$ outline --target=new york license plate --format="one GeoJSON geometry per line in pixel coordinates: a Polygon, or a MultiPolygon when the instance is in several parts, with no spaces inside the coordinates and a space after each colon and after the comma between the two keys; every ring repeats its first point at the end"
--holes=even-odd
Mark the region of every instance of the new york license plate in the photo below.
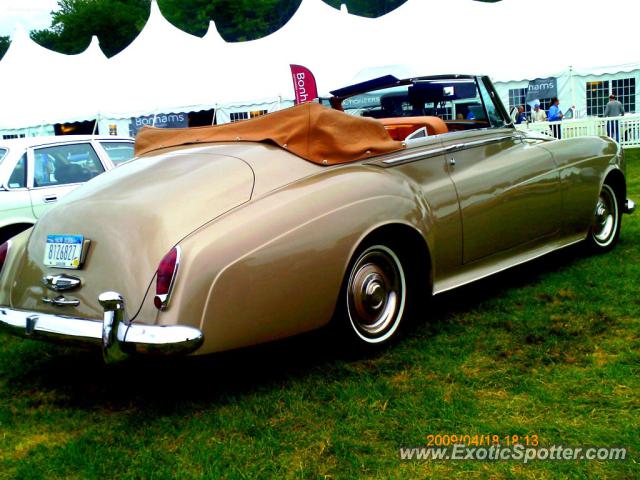
{"type": "Polygon", "coordinates": [[[44,265],[53,267],[73,269],[79,269],[82,253],[84,237],[80,235],[48,235],[46,241],[44,260],[44,265]]]}

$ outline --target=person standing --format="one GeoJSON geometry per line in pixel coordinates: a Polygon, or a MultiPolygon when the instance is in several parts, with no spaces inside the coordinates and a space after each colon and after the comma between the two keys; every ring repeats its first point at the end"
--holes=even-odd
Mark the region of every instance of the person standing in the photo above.
{"type": "Polygon", "coordinates": [[[521,105],[517,107],[516,125],[517,124],[527,123],[526,122],[526,115],[525,111],[524,106],[521,105]]]}
{"type": "MultiPolygon", "coordinates": [[[[548,112],[547,117],[548,122],[558,122],[562,120],[564,116],[559,106],[560,102],[557,97],[553,97],[551,101],[551,105],[548,112]]],[[[555,138],[561,139],[561,128],[560,124],[556,124],[551,126],[552,133],[555,138]]]]}
{"type": "Polygon", "coordinates": [[[611,94],[609,98],[610,99],[605,109],[604,114],[605,117],[613,117],[624,116],[625,113],[624,108],[621,102],[617,100],[615,95],[611,94]]]}
{"type": "Polygon", "coordinates": [[[518,113],[518,106],[514,105],[515,106],[512,106],[509,112],[509,115],[512,123],[515,124],[516,124],[518,113]]]}
{"type": "Polygon", "coordinates": [[[559,106],[560,102],[558,98],[554,97],[551,101],[551,105],[548,112],[547,119],[549,122],[556,121],[561,121],[564,116],[559,106]]]}
{"type": "Polygon", "coordinates": [[[545,112],[540,108],[540,104],[537,102],[534,106],[534,110],[532,114],[532,122],[536,123],[539,122],[543,122],[547,121],[547,116],[545,112]]]}
{"type": "MultiPolygon", "coordinates": [[[[617,117],[624,116],[625,113],[624,108],[621,102],[617,100],[615,95],[611,94],[609,98],[610,99],[608,103],[605,108],[604,117],[617,117]]],[[[609,137],[619,142],[619,120],[608,120],[607,123],[607,132],[609,137]]]]}

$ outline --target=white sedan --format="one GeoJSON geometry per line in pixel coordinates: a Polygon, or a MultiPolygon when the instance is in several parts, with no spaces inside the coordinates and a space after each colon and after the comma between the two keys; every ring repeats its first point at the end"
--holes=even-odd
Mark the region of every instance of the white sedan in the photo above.
{"type": "Polygon", "coordinates": [[[123,162],[133,158],[134,148],[133,139],[125,137],[76,136],[36,137],[0,140],[0,243],[33,225],[39,217],[65,195],[83,183],[123,162]]]}

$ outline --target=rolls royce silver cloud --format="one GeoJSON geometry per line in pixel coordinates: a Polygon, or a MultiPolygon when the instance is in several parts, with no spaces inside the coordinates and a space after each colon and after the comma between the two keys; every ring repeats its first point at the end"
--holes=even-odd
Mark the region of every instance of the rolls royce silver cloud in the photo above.
{"type": "Polygon", "coordinates": [[[136,354],[207,354],[271,341],[333,324],[344,338],[366,347],[390,342],[409,313],[428,295],[435,295],[579,242],[596,252],[608,252],[618,241],[623,213],[633,213],[634,203],[627,198],[623,152],[612,139],[593,137],[556,140],[545,135],[516,131],[487,76],[447,75],[401,80],[388,76],[335,91],[328,107],[313,102],[238,123],[181,130],[144,128],[136,138],[136,160],[98,176],[65,197],[32,227],[0,246],[0,325],[21,336],[96,345],[110,362],[136,354]]]}

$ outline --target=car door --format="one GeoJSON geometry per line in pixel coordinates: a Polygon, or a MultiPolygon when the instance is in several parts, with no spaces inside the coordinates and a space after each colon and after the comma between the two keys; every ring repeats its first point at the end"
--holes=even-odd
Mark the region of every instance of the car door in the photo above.
{"type": "Polygon", "coordinates": [[[25,151],[19,158],[17,161],[10,159],[3,160],[14,163],[11,168],[6,170],[6,176],[2,180],[2,191],[0,191],[0,227],[11,225],[26,223],[33,223],[33,216],[29,191],[27,188],[28,179],[27,172],[27,155],[25,151]]]}
{"type": "Polygon", "coordinates": [[[453,274],[461,268],[462,233],[458,202],[454,185],[448,175],[447,171],[445,151],[439,138],[428,137],[423,139],[413,140],[408,140],[408,152],[380,162],[381,165],[412,180],[420,189],[415,192],[422,197],[422,201],[430,223],[429,228],[432,244],[438,246],[431,252],[435,276],[432,281],[436,284],[444,276],[453,274]]]}
{"type": "Polygon", "coordinates": [[[457,192],[462,221],[463,237],[462,259],[465,264],[520,246],[532,245],[544,238],[550,238],[559,233],[562,226],[562,202],[559,171],[552,155],[535,143],[523,142],[522,135],[511,126],[506,126],[504,111],[488,79],[479,79],[478,84],[482,101],[486,111],[489,128],[472,131],[451,133],[442,141],[447,153],[448,170],[457,192]]]}
{"type": "Polygon", "coordinates": [[[445,147],[450,147],[447,157],[450,176],[455,186],[459,200],[463,232],[463,262],[467,263],[525,244],[556,235],[562,226],[562,210],[559,172],[551,155],[545,150],[533,144],[523,142],[520,135],[513,129],[506,128],[493,132],[481,132],[461,136],[454,134],[445,143],[445,147]]]}
{"type": "Polygon", "coordinates": [[[37,219],[49,208],[54,205],[67,194],[85,182],[105,171],[105,168],[90,142],[78,142],[36,147],[29,150],[30,194],[33,213],[37,219]]]}

